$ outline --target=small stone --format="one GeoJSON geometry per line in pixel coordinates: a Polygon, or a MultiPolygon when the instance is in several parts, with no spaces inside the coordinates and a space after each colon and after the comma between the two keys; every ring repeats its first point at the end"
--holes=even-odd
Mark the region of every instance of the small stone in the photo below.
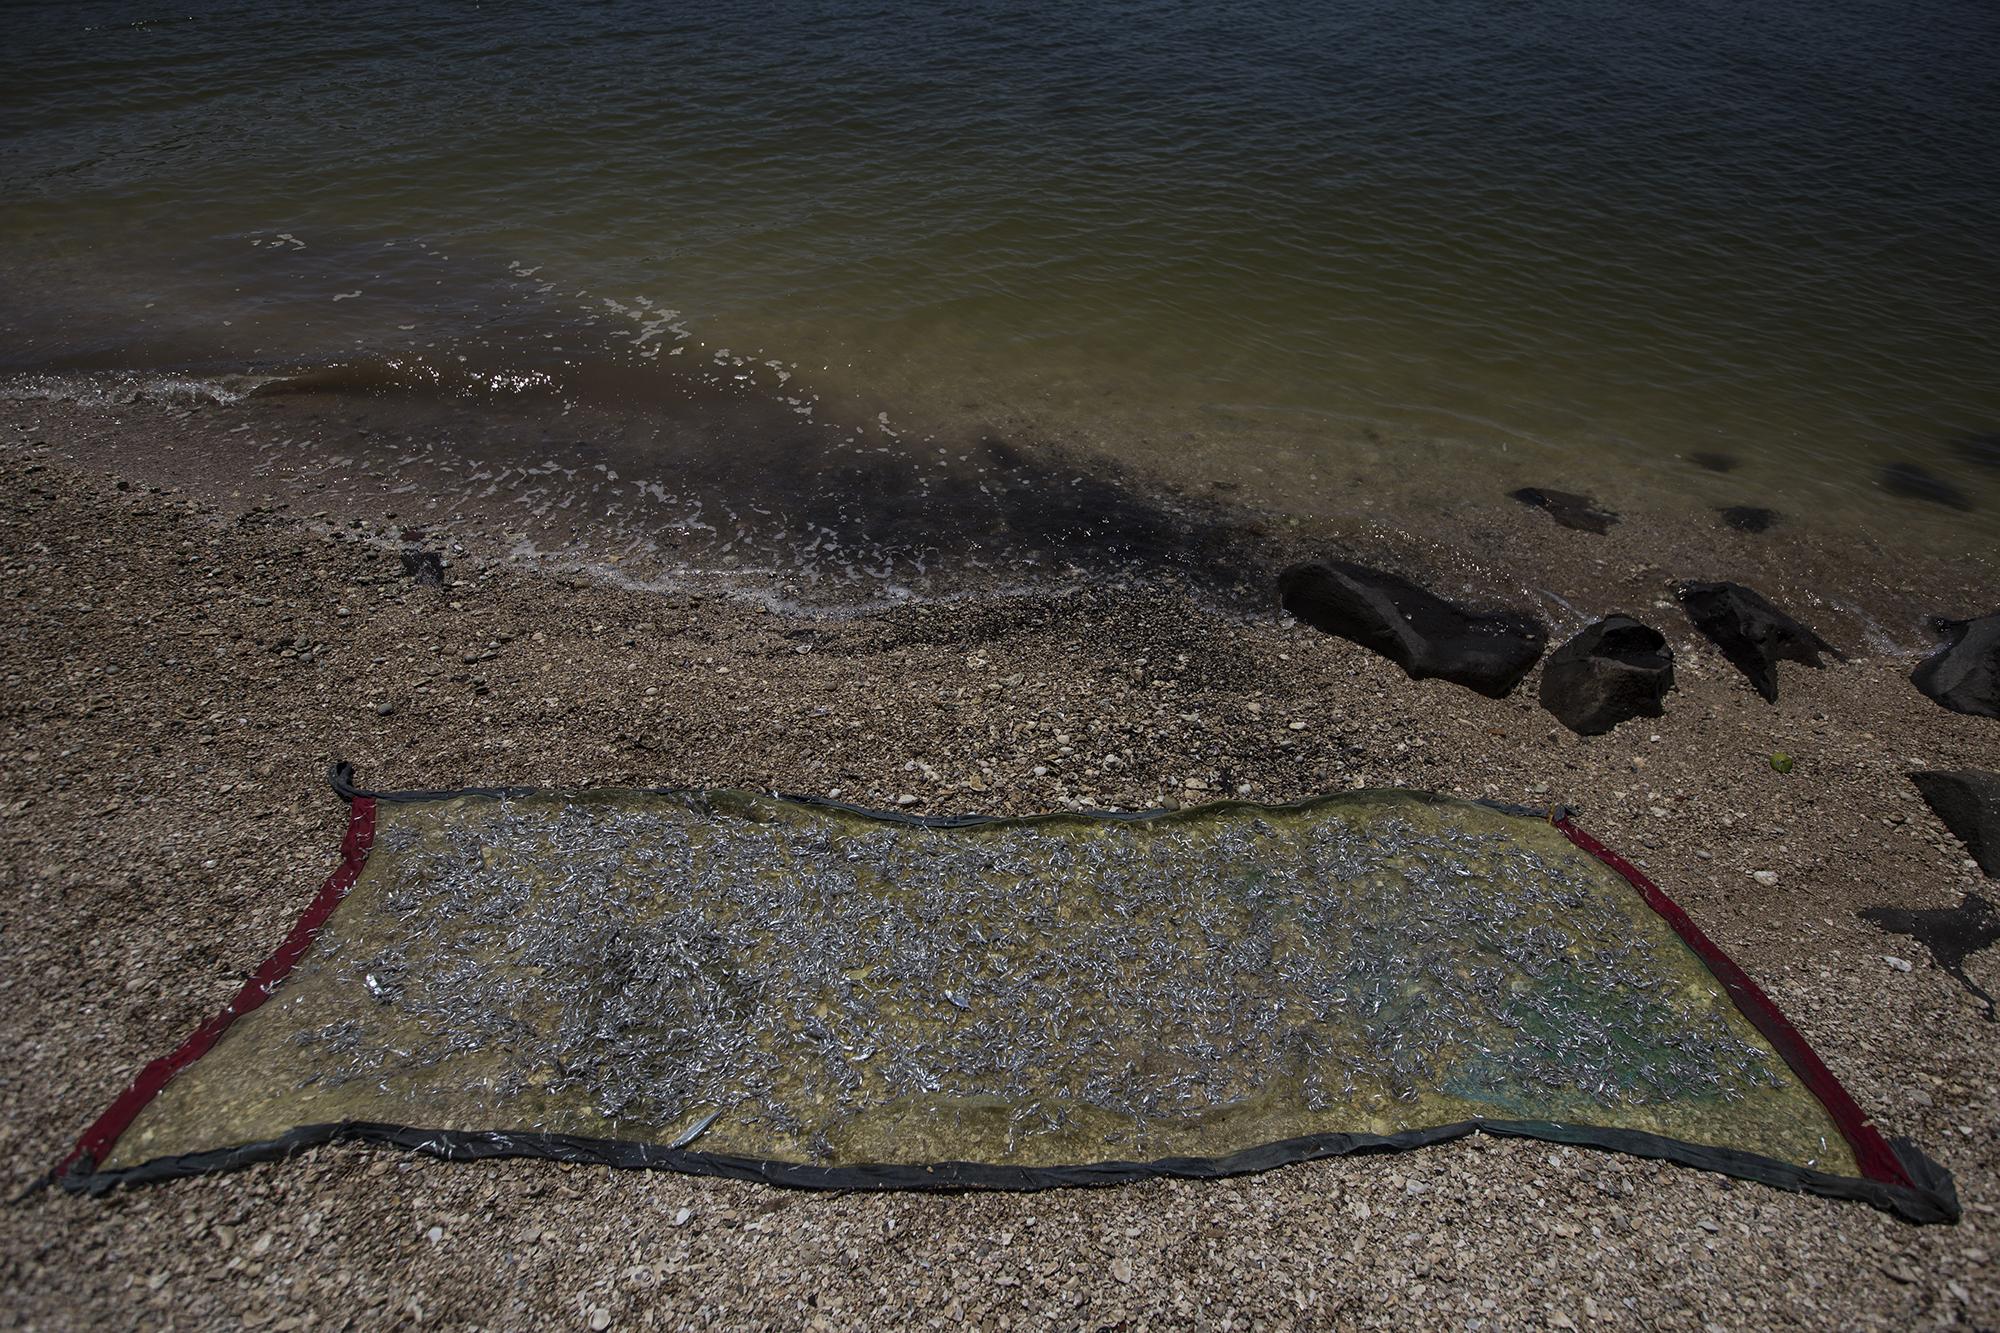
{"type": "Polygon", "coordinates": [[[597,1307],[591,1311],[588,1321],[589,1328],[596,1333],[600,1333],[609,1328],[612,1322],[612,1318],[609,1311],[602,1307],[597,1307]]]}
{"type": "Polygon", "coordinates": [[[1912,971],[1912,963],[1899,957],[1884,955],[1884,962],[1891,968],[1900,972],[1907,973],[1912,971]]]}
{"type": "Polygon", "coordinates": [[[428,1241],[434,1244],[440,1242],[443,1238],[444,1234],[443,1227],[434,1225],[426,1233],[426,1237],[428,1241]]]}
{"type": "Polygon", "coordinates": [[[393,703],[389,702],[382,702],[377,705],[375,711],[377,715],[385,717],[390,716],[395,712],[395,707],[393,703]]]}
{"type": "Polygon", "coordinates": [[[677,1228],[685,1226],[689,1223],[693,1215],[691,1208],[683,1207],[678,1210],[674,1216],[672,1225],[677,1228]]]}
{"type": "Polygon", "coordinates": [[[1751,877],[1758,883],[1767,887],[1775,886],[1779,881],[1778,873],[1768,869],[1760,869],[1752,872],[1751,877]]]}
{"type": "Polygon", "coordinates": [[[1110,1273],[1114,1280],[1122,1284],[1129,1284],[1133,1277],[1133,1267],[1130,1259],[1122,1254],[1112,1259],[1109,1268],[1110,1273]]]}

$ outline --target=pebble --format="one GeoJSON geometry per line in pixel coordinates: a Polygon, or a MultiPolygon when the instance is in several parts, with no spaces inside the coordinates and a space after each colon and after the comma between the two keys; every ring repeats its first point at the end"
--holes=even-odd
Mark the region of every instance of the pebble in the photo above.
{"type": "Polygon", "coordinates": [[[1912,963],[1899,957],[1884,955],[1884,961],[1889,967],[1897,971],[1907,973],[1912,971],[1912,963]]]}
{"type": "Polygon", "coordinates": [[[1758,883],[1767,887],[1774,886],[1779,882],[1778,874],[1774,871],[1767,869],[1760,869],[1751,872],[1751,877],[1758,883]]]}
{"type": "Polygon", "coordinates": [[[377,705],[375,711],[378,716],[386,717],[392,715],[395,711],[394,703],[384,702],[377,705]]]}

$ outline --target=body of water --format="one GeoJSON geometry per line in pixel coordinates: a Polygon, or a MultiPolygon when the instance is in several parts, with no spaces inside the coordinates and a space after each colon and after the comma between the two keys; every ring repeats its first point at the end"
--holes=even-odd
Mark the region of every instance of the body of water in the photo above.
{"type": "Polygon", "coordinates": [[[2000,11],[1987,0],[1803,4],[1406,2],[1050,5],[248,4],[184,0],[171,12],[122,2],[9,7],[0,70],[0,370],[20,384],[56,373],[346,373],[346,384],[554,401],[589,393],[643,410],[720,387],[890,449],[931,450],[974,437],[1047,444],[1306,514],[1334,512],[1363,492],[1497,496],[1516,484],[1571,486],[1631,512],[1659,495],[1766,504],[1805,522],[1855,523],[1884,539],[1984,551],[2000,529],[2000,11]]]}

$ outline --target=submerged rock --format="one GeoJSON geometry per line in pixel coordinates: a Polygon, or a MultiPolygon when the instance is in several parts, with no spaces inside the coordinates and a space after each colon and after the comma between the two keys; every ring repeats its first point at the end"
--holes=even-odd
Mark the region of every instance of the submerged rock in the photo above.
{"type": "Polygon", "coordinates": [[[1822,652],[1844,661],[1843,654],[1752,589],[1732,582],[1692,582],[1681,585],[1676,593],[1690,619],[1750,681],[1766,701],[1775,702],[1778,694],[1775,666],[1778,661],[1792,661],[1818,668],[1822,652]]]}
{"type": "Polygon", "coordinates": [[[1283,608],[1317,629],[1351,640],[1396,662],[1413,679],[1440,677],[1494,698],[1505,697],[1535,664],[1546,643],[1546,628],[1531,615],[1513,611],[1479,612],[1457,606],[1394,574],[1345,561],[1305,564],[1285,571],[1278,580],[1283,608]]]}
{"type": "Polygon", "coordinates": [[[1733,472],[1740,462],[1731,454],[1711,451],[1699,451],[1688,456],[1698,466],[1706,470],[1721,473],[1733,472]]]}
{"type": "Polygon", "coordinates": [[[1907,935],[1924,945],[1940,968],[1956,979],[1966,990],[1984,1002],[1987,1021],[1996,1021],[1995,998],[1971,979],[1964,970],[1965,959],[2000,940],[2000,911],[1978,893],[1967,893],[1959,907],[1946,909],[1910,909],[1883,907],[1866,909],[1857,914],[1888,932],[1907,935]]]}
{"type": "Polygon", "coordinates": [[[2000,468],[2000,432],[1987,432],[1963,436],[1954,442],[1954,450],[1966,460],[1987,467],[2000,468]]]}
{"type": "Polygon", "coordinates": [[[1557,523],[1569,528],[1603,534],[1620,517],[1614,512],[1599,509],[1591,497],[1555,490],[1527,487],[1510,492],[1510,497],[1524,504],[1545,510],[1557,523]]]}
{"type": "Polygon", "coordinates": [[[1880,484],[1892,494],[1900,497],[1927,501],[1967,512],[1973,508],[1971,500],[1954,484],[1913,463],[1900,462],[1884,466],[1880,475],[1880,484]]]}
{"type": "Polygon", "coordinates": [[[1961,841],[1987,877],[2000,877],[2000,774],[1971,769],[1918,771],[1908,775],[1948,830],[1961,841]]]}
{"type": "Polygon", "coordinates": [[[1718,510],[1724,525],[1735,530],[1750,533],[1760,533],[1769,529],[1779,516],[1773,509],[1753,506],[1728,506],[1718,510]]]}
{"type": "Polygon", "coordinates": [[[1965,620],[1934,618],[1931,624],[1945,642],[1913,670],[1910,680],[1922,693],[1949,710],[1977,716],[2000,717],[2000,610],[1984,616],[1965,620]]]}
{"type": "Polygon", "coordinates": [[[1635,716],[1662,716],[1664,694],[1673,687],[1672,652],[1661,633],[1624,615],[1612,615],[1591,625],[1550,656],[1542,671],[1540,694],[1542,705],[1573,731],[1586,735],[1600,734],[1635,716]]]}

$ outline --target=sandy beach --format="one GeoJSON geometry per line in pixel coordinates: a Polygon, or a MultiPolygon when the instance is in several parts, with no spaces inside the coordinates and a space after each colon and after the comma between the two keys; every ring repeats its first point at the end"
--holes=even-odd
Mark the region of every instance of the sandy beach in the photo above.
{"type": "MultiPolygon", "coordinates": [[[[1439,681],[1414,683],[1380,657],[1293,623],[1249,589],[1231,598],[1157,579],[1063,578],[1059,591],[791,612],[699,585],[653,591],[509,555],[507,533],[470,512],[387,516],[380,493],[230,465],[225,440],[257,414],[0,404],[4,897],[0,897],[0,999],[14,1059],[0,1089],[9,1193],[27,1189],[136,1070],[213,1012],[281,935],[332,864],[344,813],[324,780],[336,756],[383,788],[507,783],[769,787],[925,812],[1155,807],[1231,794],[1278,801],[1356,786],[1401,786],[1579,808],[1584,826],[1641,863],[1772,995],[1887,1132],[1913,1137],[1955,1174],[1966,1214],[1958,1225],[1916,1228],[1871,1210],[1609,1154],[1482,1138],[1408,1154],[1342,1159],[1233,1180],[1021,1195],[831,1195],[531,1162],[454,1165],[362,1147],[91,1200],[45,1191],[0,1213],[0,1306],[17,1326],[378,1327],[1042,1326],[1685,1328],[2000,1327],[2000,1027],[1913,942],[1856,919],[1865,906],[1948,907],[1985,882],[1904,776],[1914,767],[1993,766],[1996,724],[1943,711],[1909,686],[1926,612],[1977,614],[1992,569],[1945,552],[1928,568],[1799,540],[1718,538],[1672,515],[1631,515],[1607,539],[1564,530],[1501,497],[1415,539],[1392,520],[1283,538],[1423,568],[1449,592],[1503,603],[1543,586],[1586,618],[1623,609],[1666,631],[1680,678],[1665,715],[1584,739],[1555,724],[1528,683],[1498,702],[1439,681]],[[1853,655],[1822,671],[1786,666],[1770,706],[1663,599],[1672,579],[1720,575],[1753,582],[1853,655]],[[445,588],[419,587],[403,570],[405,528],[448,554],[445,588]]],[[[2000,991],[2000,965],[1989,951],[1968,962],[1974,980],[2000,991]]]]}

